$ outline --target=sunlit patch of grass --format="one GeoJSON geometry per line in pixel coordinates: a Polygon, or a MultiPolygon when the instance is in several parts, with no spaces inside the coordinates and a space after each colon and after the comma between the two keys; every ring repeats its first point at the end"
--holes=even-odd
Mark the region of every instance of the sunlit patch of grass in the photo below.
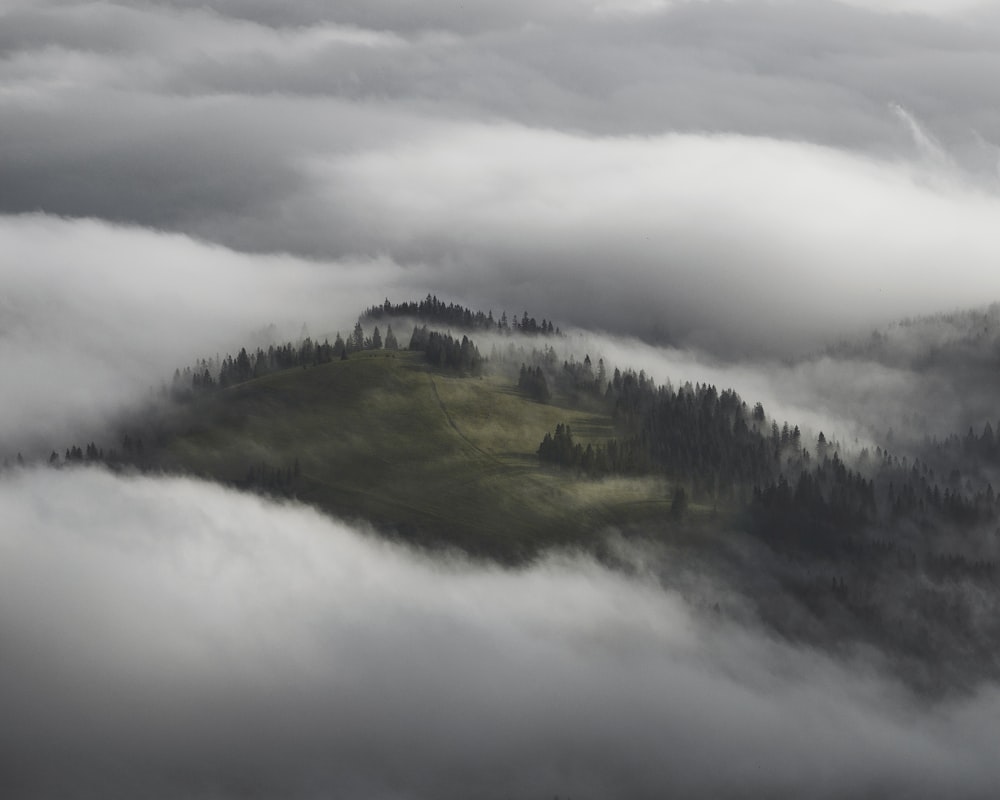
{"type": "Polygon", "coordinates": [[[559,423],[569,423],[580,443],[599,442],[615,434],[611,416],[532,401],[499,376],[461,377],[430,369],[415,352],[361,354],[315,367],[285,371],[217,392],[185,409],[156,455],[161,465],[231,481],[242,481],[250,466],[264,462],[285,470],[298,461],[294,490],[299,498],[341,516],[362,517],[412,537],[453,543],[471,551],[517,558],[548,544],[584,543],[607,524],[663,514],[669,506],[669,487],[659,478],[589,480],[569,471],[542,466],[535,455],[540,440],[559,423]]]}

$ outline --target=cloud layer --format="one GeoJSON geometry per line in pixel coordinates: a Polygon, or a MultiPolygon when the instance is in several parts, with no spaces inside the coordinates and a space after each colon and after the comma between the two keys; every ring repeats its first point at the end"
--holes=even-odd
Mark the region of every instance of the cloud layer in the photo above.
{"type": "Polygon", "coordinates": [[[89,437],[111,419],[157,396],[176,368],[192,364],[195,359],[236,352],[241,348],[300,338],[304,331],[319,339],[350,328],[363,308],[379,300],[379,292],[407,296],[413,292],[411,279],[421,282],[419,268],[407,273],[387,259],[357,259],[319,264],[290,256],[246,255],[179,235],[113,225],[93,219],[72,221],[43,215],[0,217],[0,359],[5,375],[5,390],[0,401],[0,455],[9,456],[18,449],[48,452],[89,437]]]}
{"type": "Polygon", "coordinates": [[[6,122],[0,152],[0,210],[95,218],[177,232],[246,252],[285,252],[323,262],[383,259],[425,269],[422,288],[477,304],[536,305],[564,322],[732,353],[802,351],[830,335],[911,314],[975,303],[995,295],[997,176],[1000,97],[990,76],[1000,68],[994,10],[973,4],[836,2],[514,3],[495,10],[480,4],[383,2],[329,6],[304,1],[293,3],[6,3],[3,15],[0,110],[6,122]]]}
{"type": "MultiPolygon", "coordinates": [[[[714,381],[797,423],[849,437],[918,411],[964,422],[960,389],[899,363],[853,356],[782,362],[836,336],[909,315],[992,301],[997,296],[1000,18],[990,4],[930,0],[766,2],[604,0],[486,3],[320,2],[0,2],[0,456],[78,444],[148,396],[177,366],[249,343],[270,322],[281,338],[345,330],[366,304],[432,293],[476,307],[549,317],[574,334],[565,344],[663,379],[714,381]]],[[[300,507],[280,506],[189,480],[118,477],[96,470],[12,471],[0,474],[0,708],[0,791],[9,796],[365,796],[369,797],[992,796],[1000,776],[991,747],[1000,701],[995,685],[930,706],[909,696],[879,654],[822,655],[707,616],[650,575],[626,578],[575,555],[557,555],[520,573],[422,557],[300,507]]]]}
{"type": "Polygon", "coordinates": [[[6,791],[21,797],[76,795],[80,785],[104,796],[288,796],[452,797],[607,796],[868,796],[878,794],[987,796],[998,778],[989,737],[1000,703],[992,686],[972,698],[925,708],[873,665],[840,662],[695,615],[680,596],[650,579],[618,576],[581,557],[558,556],[518,573],[427,559],[300,508],[280,506],[189,480],[121,478],[97,470],[8,472],[0,482],[6,524],[0,537],[0,633],[5,643],[4,718],[0,726],[6,791]]]}
{"type": "MultiPolygon", "coordinates": [[[[10,379],[0,400],[0,455],[11,458],[19,450],[37,458],[87,439],[116,439],[115,417],[154,397],[176,368],[270,338],[295,339],[306,329],[315,338],[349,330],[359,310],[385,297],[416,297],[441,277],[441,270],[427,264],[402,264],[388,258],[311,261],[284,255],[242,254],[183,236],[112,225],[96,220],[64,220],[41,215],[0,218],[0,241],[5,257],[0,263],[0,361],[10,379]]],[[[880,363],[858,354],[821,356],[790,362],[767,358],[719,359],[710,350],[725,330],[735,338],[797,336],[795,320],[808,308],[818,326],[832,294],[855,295],[854,314],[876,314],[850,279],[832,279],[799,310],[743,276],[726,277],[727,293],[744,307],[737,316],[717,320],[706,347],[700,349],[652,346],[636,339],[567,328],[573,335],[557,343],[561,358],[603,357],[610,367],[643,369],[659,383],[708,382],[737,389],[750,404],[761,400],[777,418],[850,441],[890,429],[913,428],[918,440],[925,432],[943,436],[992,419],[990,385],[976,386],[921,369],[918,355],[946,341],[932,326],[895,328],[901,347],[911,338],[914,357],[897,363],[880,363]],[[788,312],[784,320],[768,314],[775,305],[788,312]]],[[[635,328],[643,325],[641,308],[661,291],[664,304],[679,293],[678,277],[650,270],[648,284],[623,284],[611,269],[580,284],[568,275],[550,284],[536,286],[537,275],[501,287],[490,270],[465,267],[450,266],[447,284],[462,288],[455,298],[515,313],[531,289],[530,311],[560,321],[577,316],[585,326],[614,328],[616,316],[635,328]],[[586,293],[597,285],[606,290],[597,301],[586,293]]],[[[955,287],[972,304],[980,286],[971,275],[955,287]]],[[[886,302],[901,310],[906,291],[887,291],[886,302]]],[[[602,245],[596,222],[581,226],[590,232],[593,252],[602,245]]],[[[671,325],[675,319],[650,316],[646,326],[671,325]]],[[[691,325],[697,323],[696,302],[684,303],[691,325]]],[[[715,291],[690,282],[692,297],[715,291]]],[[[533,214],[525,212],[520,219],[530,229],[533,214]]],[[[554,272],[569,266],[553,260],[554,272]]],[[[480,335],[477,340],[489,352],[489,342],[480,335]]]]}

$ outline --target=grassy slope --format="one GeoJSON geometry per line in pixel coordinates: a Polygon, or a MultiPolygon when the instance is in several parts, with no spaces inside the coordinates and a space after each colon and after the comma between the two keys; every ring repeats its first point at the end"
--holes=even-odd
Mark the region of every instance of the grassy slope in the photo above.
{"type": "Polygon", "coordinates": [[[187,408],[157,459],[163,466],[206,474],[229,482],[243,479],[249,465],[262,462],[287,468],[298,458],[302,471],[294,486],[298,498],[343,516],[358,516],[401,530],[408,536],[452,542],[468,550],[512,559],[527,555],[539,545],[584,540],[604,524],[666,514],[667,486],[657,479],[588,481],[562,470],[541,467],[534,453],[542,436],[567,421],[580,441],[600,441],[612,434],[611,418],[574,409],[532,402],[499,377],[460,378],[427,368],[417,353],[357,354],[349,360],[275,374],[224,390],[187,408]]]}

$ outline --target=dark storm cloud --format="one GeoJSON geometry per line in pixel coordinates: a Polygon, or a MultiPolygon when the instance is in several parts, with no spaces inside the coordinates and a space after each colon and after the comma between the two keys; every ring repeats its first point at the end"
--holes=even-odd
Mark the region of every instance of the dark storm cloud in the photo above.
{"type": "Polygon", "coordinates": [[[984,686],[972,697],[928,706],[910,696],[873,662],[837,660],[695,615],[680,597],[652,581],[613,574],[583,558],[557,556],[520,572],[425,560],[300,508],[279,506],[192,481],[117,478],[96,470],[7,473],[0,481],[6,524],[0,533],[0,633],[4,642],[3,720],[0,724],[4,793],[20,796],[204,796],[528,797],[797,796],[989,796],[999,777],[989,735],[1000,705],[995,687],[984,686]]]}

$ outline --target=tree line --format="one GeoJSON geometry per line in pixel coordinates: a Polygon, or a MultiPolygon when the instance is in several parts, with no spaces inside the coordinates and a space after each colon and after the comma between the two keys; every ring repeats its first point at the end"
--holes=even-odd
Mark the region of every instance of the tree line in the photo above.
{"type": "Polygon", "coordinates": [[[638,474],[656,472],[684,480],[692,486],[692,498],[748,499],[754,487],[765,483],[779,472],[783,456],[792,454],[796,446],[790,429],[783,441],[780,428],[773,439],[765,430],[763,406],[750,409],[734,390],[719,391],[710,384],[686,384],[678,389],[657,385],[643,373],[617,369],[601,393],[588,359],[579,366],[564,365],[563,374],[577,386],[604,400],[622,434],[601,444],[580,445],[574,442],[568,426],[544,438],[537,453],[543,461],[581,469],[590,474],[638,474]]]}
{"type": "Polygon", "coordinates": [[[475,344],[465,334],[460,341],[449,334],[429,330],[426,325],[418,327],[415,326],[408,346],[410,350],[423,352],[427,362],[437,367],[448,368],[462,373],[477,374],[481,371],[484,360],[475,344]]]}
{"type": "Polygon", "coordinates": [[[170,392],[175,399],[187,400],[198,394],[239,384],[265,375],[298,367],[318,366],[336,360],[345,360],[353,353],[371,350],[399,350],[399,344],[390,324],[387,328],[384,339],[377,324],[368,336],[359,320],[349,336],[344,339],[338,331],[332,344],[326,338],[321,344],[306,336],[299,344],[288,343],[250,350],[244,347],[234,356],[228,353],[224,358],[202,359],[193,366],[175,370],[170,392]]]}
{"type": "Polygon", "coordinates": [[[990,483],[968,467],[964,473],[952,463],[991,462],[997,456],[992,426],[987,422],[982,433],[952,438],[931,448],[939,457],[937,471],[925,460],[897,456],[878,446],[873,453],[866,448],[846,463],[836,442],[828,441],[823,432],[807,447],[799,427],[770,420],[760,402],[750,408],[735,391],[706,384],[686,384],[678,389],[655,383],[641,372],[615,370],[602,391],[588,357],[584,362],[564,363],[554,376],[540,366],[522,365],[517,387],[537,400],[550,394],[550,378],[557,391],[587,391],[604,402],[621,434],[605,441],[583,444],[575,440],[569,425],[560,425],[541,440],[536,454],[542,462],[575,469],[590,476],[660,474],[687,484],[694,502],[726,503],[751,510],[755,529],[779,537],[806,529],[814,539],[840,537],[871,525],[901,525],[906,521],[968,528],[1000,521],[1000,499],[990,483]]]}
{"type": "Polygon", "coordinates": [[[544,318],[539,322],[526,311],[519,317],[515,314],[510,320],[505,310],[496,320],[491,310],[485,313],[453,303],[445,303],[429,293],[423,300],[392,304],[387,297],[383,304],[371,307],[364,312],[363,318],[378,320],[396,317],[415,319],[437,325],[468,330],[479,330],[506,333],[514,332],[537,335],[560,335],[560,330],[551,321],[544,318]]]}

